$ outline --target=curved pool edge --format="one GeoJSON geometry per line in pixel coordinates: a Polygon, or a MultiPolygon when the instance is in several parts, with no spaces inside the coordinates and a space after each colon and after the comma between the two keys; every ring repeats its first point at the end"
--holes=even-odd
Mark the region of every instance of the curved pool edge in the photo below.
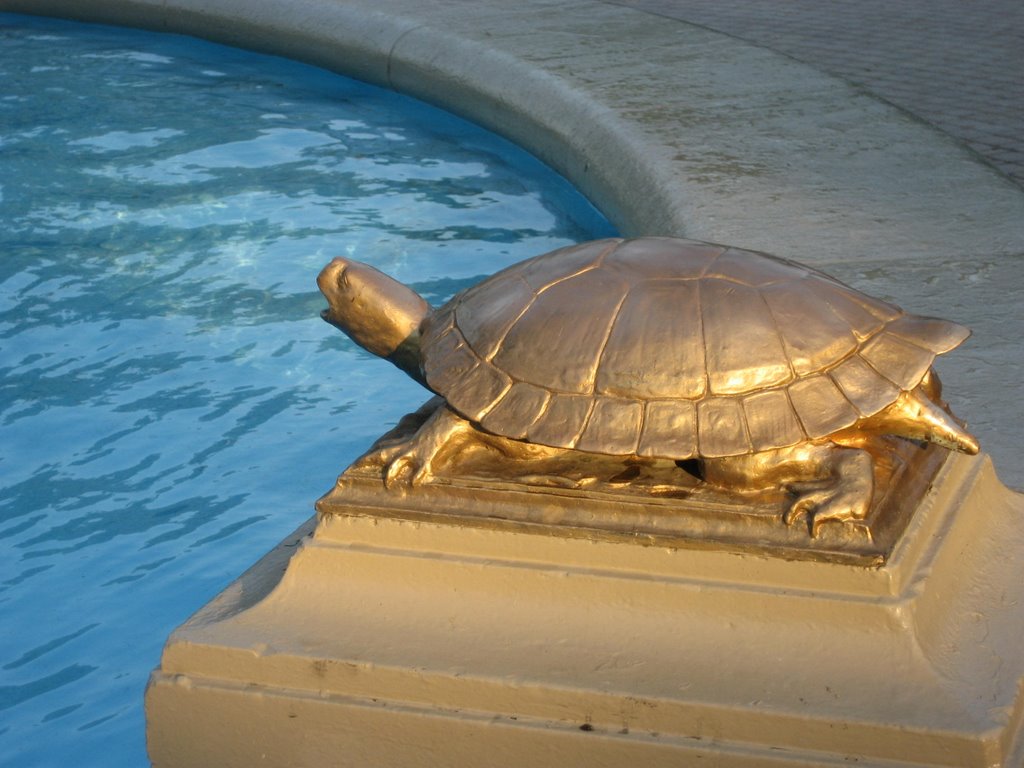
{"type": "Polygon", "coordinates": [[[156,0],[101,0],[84,7],[73,2],[0,0],[0,10],[140,27],[158,31],[188,34],[217,42],[296,59],[419,98],[475,122],[519,144],[564,175],[624,232],[676,234],[683,232],[682,202],[671,187],[671,177],[622,119],[570,83],[520,58],[423,19],[415,7],[390,9],[385,5],[308,0],[297,2],[160,2],[156,0]]]}
{"type": "Polygon", "coordinates": [[[95,0],[86,6],[69,0],[0,0],[0,10],[56,15],[178,32],[295,58],[410,94],[464,116],[519,143],[567,177],[626,234],[676,234],[761,249],[817,264],[899,257],[908,258],[970,253],[983,237],[989,253],[1024,253],[1024,229],[1011,223],[1024,219],[1024,192],[948,137],[836,79],[770,51],[692,25],[593,0],[531,0],[508,7],[496,0],[471,3],[369,0],[95,0]]]}
{"type": "Polygon", "coordinates": [[[86,5],[69,0],[0,0],[0,10],[53,15],[191,34],[220,42],[299,59],[424,99],[508,137],[566,176],[626,234],[674,234],[768,251],[828,269],[866,291],[897,301],[912,311],[949,317],[975,329],[970,344],[942,364],[959,415],[967,417],[1014,486],[1024,485],[1024,467],[1016,467],[1016,435],[1024,426],[1024,416],[1014,404],[1024,399],[1024,370],[1017,331],[1024,325],[1024,287],[1016,266],[1024,256],[1024,191],[946,135],[843,82],[771,51],[695,26],[595,0],[525,0],[511,8],[496,0],[467,3],[450,0],[93,0],[86,5]]]}

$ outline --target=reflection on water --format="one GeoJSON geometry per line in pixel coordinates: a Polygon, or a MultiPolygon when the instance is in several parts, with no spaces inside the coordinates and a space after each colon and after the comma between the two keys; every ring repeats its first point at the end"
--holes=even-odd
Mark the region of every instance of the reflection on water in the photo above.
{"type": "Polygon", "coordinates": [[[321,322],[314,275],[338,252],[367,260],[412,284],[433,302],[513,261],[577,240],[610,234],[610,227],[562,179],[498,138],[427,107],[308,67],[185,39],[0,14],[0,508],[0,765],[144,765],[142,690],[168,632],[310,514],[313,500],[329,488],[336,473],[390,423],[426,398],[422,389],[321,322]]]}

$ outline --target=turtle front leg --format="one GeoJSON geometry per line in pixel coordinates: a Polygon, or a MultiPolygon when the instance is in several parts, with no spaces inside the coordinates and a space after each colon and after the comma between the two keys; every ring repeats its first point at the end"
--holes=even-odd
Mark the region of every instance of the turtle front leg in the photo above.
{"type": "Polygon", "coordinates": [[[818,443],[804,443],[788,448],[720,459],[705,460],[705,480],[726,489],[753,491],[782,486],[797,496],[783,516],[783,521],[790,526],[806,519],[812,537],[816,537],[822,525],[829,521],[852,522],[863,520],[869,511],[874,491],[874,462],[871,454],[862,448],[840,446],[830,442],[818,443]]]}
{"type": "Polygon", "coordinates": [[[433,481],[440,454],[459,447],[468,441],[475,440],[478,432],[469,422],[450,409],[446,404],[441,404],[425,421],[411,438],[386,445],[378,449],[372,460],[382,465],[384,485],[390,489],[404,485],[413,486],[433,481]]]}
{"type": "MultiPolygon", "coordinates": [[[[416,432],[410,437],[385,436],[358,462],[367,466],[380,467],[385,485],[389,489],[413,486],[431,482],[442,472],[451,473],[468,454],[478,449],[494,452],[514,462],[524,462],[565,454],[565,449],[552,448],[500,436],[483,431],[448,407],[443,398],[434,397],[415,413],[405,417],[396,430],[408,434],[408,429],[416,427],[416,432]]],[[[508,478],[518,477],[514,472],[508,478]]]]}

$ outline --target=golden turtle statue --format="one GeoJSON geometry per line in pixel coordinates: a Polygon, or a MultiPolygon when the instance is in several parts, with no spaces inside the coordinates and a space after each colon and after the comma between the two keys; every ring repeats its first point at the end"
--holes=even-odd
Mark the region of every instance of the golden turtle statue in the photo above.
{"type": "Polygon", "coordinates": [[[785,515],[786,523],[806,518],[814,535],[823,522],[861,520],[867,513],[875,486],[871,442],[885,435],[931,442],[973,455],[978,442],[944,409],[932,361],[961,343],[970,331],[950,321],[911,315],[797,263],[741,249],[672,238],[606,239],[568,247],[513,265],[433,309],[415,292],[366,264],[337,258],[321,271],[317,283],[330,304],[321,316],[368,350],[393,362],[445,400],[411,439],[379,449],[388,487],[430,481],[442,456],[481,439],[513,458],[570,450],[615,455],[702,461],[704,480],[724,488],[790,487],[797,495],[785,515]]]}

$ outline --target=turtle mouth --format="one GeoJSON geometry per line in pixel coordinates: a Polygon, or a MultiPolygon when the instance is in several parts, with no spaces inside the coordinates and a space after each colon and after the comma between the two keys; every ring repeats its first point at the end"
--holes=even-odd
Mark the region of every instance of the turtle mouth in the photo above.
{"type": "Polygon", "coordinates": [[[339,319],[339,316],[333,312],[333,308],[330,307],[321,311],[320,314],[321,319],[333,326],[347,333],[349,332],[344,321],[339,319]]]}

